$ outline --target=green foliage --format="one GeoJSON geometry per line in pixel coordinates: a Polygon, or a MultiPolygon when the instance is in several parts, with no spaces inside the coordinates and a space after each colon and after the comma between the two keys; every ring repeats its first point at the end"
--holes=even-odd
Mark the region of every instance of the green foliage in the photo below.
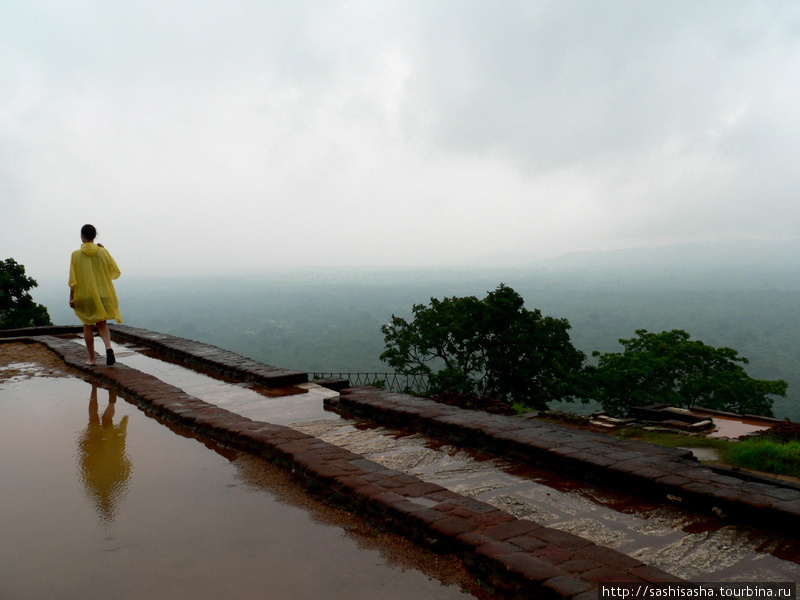
{"type": "Polygon", "coordinates": [[[725,458],[730,464],[743,468],[765,472],[800,477],[800,442],[796,441],[782,443],[766,438],[750,438],[745,440],[732,444],[725,458]]]}
{"type": "Polygon", "coordinates": [[[783,380],[771,381],[751,378],[741,365],[749,362],[730,347],[715,348],[698,341],[690,340],[690,335],[682,330],[665,331],[657,334],[641,329],[636,331],[637,338],[618,340],[624,346],[624,352],[606,353],[593,352],[593,356],[600,357],[597,366],[587,369],[587,393],[590,398],[599,401],[605,410],[616,415],[624,415],[630,407],[658,403],[687,408],[697,406],[745,414],[772,415],[772,400],[769,396],[786,396],[788,384],[783,380]]]}
{"type": "Polygon", "coordinates": [[[46,307],[40,304],[35,303],[28,291],[39,284],[33,279],[26,276],[24,266],[19,264],[12,257],[0,262],[0,329],[11,329],[52,324],[46,307]]]}
{"type": "Polygon", "coordinates": [[[766,435],[749,437],[739,441],[701,436],[690,436],[683,434],[660,431],[650,431],[639,428],[628,428],[617,433],[617,437],[638,440],[667,447],[704,448],[711,448],[717,451],[721,460],[728,465],[768,473],[800,477],[800,441],[780,442],[766,435]]]}
{"type": "Polygon", "coordinates": [[[542,316],[540,310],[525,310],[523,298],[509,287],[502,284],[481,300],[473,296],[440,299],[432,298],[429,306],[415,304],[412,309],[414,317],[411,322],[392,314],[391,322],[381,327],[385,342],[385,350],[379,357],[400,373],[426,375],[429,379],[428,395],[449,392],[483,395],[535,408],[545,408],[549,401],[563,399],[573,394],[572,384],[586,357],[571,344],[568,332],[570,326],[567,320],[542,316]]]}

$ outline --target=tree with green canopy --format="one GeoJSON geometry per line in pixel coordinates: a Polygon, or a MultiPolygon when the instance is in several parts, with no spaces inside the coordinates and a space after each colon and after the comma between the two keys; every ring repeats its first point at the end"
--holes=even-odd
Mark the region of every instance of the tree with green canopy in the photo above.
{"type": "Polygon", "coordinates": [[[29,290],[38,285],[34,279],[26,276],[24,266],[17,263],[12,257],[0,262],[0,329],[11,329],[52,324],[46,307],[33,301],[29,290]]]}
{"type": "Polygon", "coordinates": [[[593,352],[593,356],[599,357],[597,366],[587,368],[586,396],[600,402],[604,410],[622,417],[631,407],[654,404],[664,404],[686,408],[697,406],[742,414],[772,415],[773,396],[786,396],[788,384],[782,380],[761,380],[750,377],[743,367],[749,361],[735,350],[725,347],[716,348],[691,339],[687,332],[677,329],[656,334],[642,329],[636,331],[637,338],[618,340],[624,348],[623,352],[603,353],[593,352]]]}
{"type": "Polygon", "coordinates": [[[585,360],[585,354],[574,348],[569,337],[570,324],[567,320],[543,316],[539,310],[526,310],[522,297],[511,288],[502,284],[483,299],[474,296],[439,299],[431,298],[430,305],[415,304],[412,309],[414,317],[411,321],[392,315],[391,322],[380,328],[385,337],[385,350],[379,357],[400,373],[427,375],[429,383],[428,395],[450,392],[484,395],[533,408],[544,409],[549,401],[564,399],[572,395],[572,385],[585,360]]]}

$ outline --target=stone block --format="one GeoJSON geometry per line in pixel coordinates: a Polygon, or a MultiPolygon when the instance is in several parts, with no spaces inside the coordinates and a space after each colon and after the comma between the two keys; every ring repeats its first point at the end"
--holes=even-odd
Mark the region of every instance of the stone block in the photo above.
{"type": "Polygon", "coordinates": [[[464,506],[458,505],[453,505],[446,513],[452,516],[456,516],[466,518],[472,518],[476,517],[477,513],[464,506]]]}
{"type": "Polygon", "coordinates": [[[621,571],[627,571],[637,567],[642,566],[642,562],[625,554],[606,547],[591,544],[591,545],[579,549],[578,554],[583,557],[588,558],[605,566],[621,571]]]}
{"type": "Polygon", "coordinates": [[[352,467],[358,470],[354,472],[356,472],[366,481],[380,485],[386,480],[386,474],[382,472],[369,472],[365,471],[360,467],[353,465],[351,460],[349,461],[352,467]]]}
{"type": "MultiPolygon", "coordinates": [[[[507,553],[503,552],[496,556],[495,560],[499,561],[503,565],[510,575],[520,578],[528,582],[540,583],[566,574],[562,570],[547,562],[527,553],[517,552],[512,552],[507,553]]],[[[489,545],[480,547],[481,550],[489,545]]]]}
{"type": "Polygon", "coordinates": [[[493,540],[482,533],[475,531],[471,531],[464,533],[457,536],[457,541],[463,546],[469,548],[476,549],[480,546],[492,542],[493,540]]]}
{"type": "Polygon", "coordinates": [[[678,487],[692,482],[688,479],[678,474],[674,473],[671,473],[657,478],[655,481],[657,484],[670,487],[678,487]]]}
{"type": "Polygon", "coordinates": [[[605,566],[604,566],[579,574],[581,578],[593,584],[598,584],[602,582],[609,582],[620,583],[624,582],[631,583],[635,583],[642,582],[643,580],[628,573],[619,571],[605,566]]]}
{"type": "Polygon", "coordinates": [[[534,536],[546,542],[575,551],[581,550],[581,554],[584,548],[595,546],[588,540],[567,532],[552,528],[542,527],[542,528],[531,532],[529,535],[534,536]]]}
{"type": "Polygon", "coordinates": [[[358,488],[362,488],[371,484],[363,478],[357,475],[348,474],[337,479],[334,488],[344,494],[353,494],[357,492],[358,488]]]}
{"type": "Polygon", "coordinates": [[[653,482],[669,474],[663,470],[653,466],[648,466],[638,470],[636,470],[633,474],[637,477],[653,482]]]}
{"type": "Polygon", "coordinates": [[[786,500],[784,501],[779,501],[773,505],[773,509],[779,512],[796,523],[800,520],[800,502],[793,500],[786,500]]]}
{"type": "Polygon", "coordinates": [[[605,454],[601,453],[597,453],[589,456],[586,460],[586,462],[592,465],[605,468],[616,463],[615,459],[605,454]]]}
{"type": "MultiPolygon", "coordinates": [[[[566,562],[576,560],[576,554],[571,550],[550,544],[532,551],[532,555],[550,564],[555,564],[559,565],[566,562]]],[[[514,544],[514,539],[510,541],[514,544]]]]}
{"type": "Polygon", "coordinates": [[[328,463],[327,464],[315,466],[313,470],[313,477],[330,484],[335,480],[346,475],[348,473],[341,468],[328,463]]]}
{"type": "Polygon", "coordinates": [[[788,501],[796,501],[800,500],[800,491],[794,489],[778,487],[773,487],[772,489],[764,490],[764,495],[781,500],[788,501]]]}
{"type": "Polygon", "coordinates": [[[532,521],[522,520],[515,520],[504,522],[487,528],[482,532],[487,536],[502,541],[521,536],[541,528],[542,526],[532,521]]]}
{"type": "Polygon", "coordinates": [[[542,584],[543,588],[563,598],[568,598],[587,591],[595,589],[595,587],[585,580],[569,575],[560,575],[546,581],[542,584]]]}
{"type": "Polygon", "coordinates": [[[446,519],[439,520],[432,524],[431,529],[437,533],[446,537],[455,538],[462,534],[475,531],[479,529],[479,525],[474,519],[452,516],[448,516],[446,519]]]}
{"type": "Polygon", "coordinates": [[[397,490],[398,493],[406,496],[415,497],[419,497],[438,492],[444,489],[443,487],[437,484],[422,481],[418,479],[418,482],[405,485],[397,490]]]}
{"type": "Polygon", "coordinates": [[[461,496],[455,492],[448,489],[442,489],[441,491],[430,494],[429,493],[426,497],[439,502],[447,502],[459,497],[461,496]]]}
{"type": "Polygon", "coordinates": [[[484,512],[476,514],[475,518],[482,527],[490,527],[498,524],[515,520],[516,518],[512,515],[498,509],[496,509],[490,512],[484,512]]]}
{"type": "Polygon", "coordinates": [[[370,494],[370,501],[387,507],[392,504],[397,503],[403,502],[406,500],[401,496],[392,491],[383,491],[382,493],[370,494]]]}
{"type": "Polygon", "coordinates": [[[381,472],[387,470],[385,467],[375,462],[368,459],[361,457],[363,458],[355,459],[350,461],[352,465],[361,469],[367,472],[381,472]]]}
{"type": "Polygon", "coordinates": [[[431,509],[417,506],[410,502],[397,502],[391,504],[391,508],[407,515],[410,522],[417,522],[419,526],[426,529],[436,522],[448,517],[444,514],[431,509]]]}
{"type": "Polygon", "coordinates": [[[573,558],[562,562],[557,563],[560,569],[564,570],[566,572],[578,575],[581,573],[592,571],[602,566],[601,564],[588,558],[573,555],[573,558]]]}
{"type": "Polygon", "coordinates": [[[503,556],[514,553],[519,554],[518,549],[514,546],[506,542],[495,541],[491,541],[479,546],[476,550],[476,554],[484,560],[489,562],[494,569],[501,566],[505,569],[505,565],[502,560],[503,556]]]}
{"type": "Polygon", "coordinates": [[[376,485],[373,483],[368,483],[368,484],[356,487],[352,492],[352,496],[358,496],[361,500],[366,501],[370,500],[374,496],[385,492],[386,490],[380,486],[376,485]]]}
{"type": "Polygon", "coordinates": [[[529,552],[533,552],[539,549],[545,548],[551,545],[547,542],[533,535],[528,534],[510,538],[504,541],[507,541],[513,544],[523,551],[529,552]]]}
{"type": "Polygon", "coordinates": [[[628,459],[609,465],[609,470],[629,474],[633,474],[648,468],[647,463],[637,459],[628,459]]]}
{"type": "Polygon", "coordinates": [[[631,574],[647,582],[658,583],[665,583],[680,582],[685,580],[678,577],[651,566],[642,564],[629,570],[631,574]]]}

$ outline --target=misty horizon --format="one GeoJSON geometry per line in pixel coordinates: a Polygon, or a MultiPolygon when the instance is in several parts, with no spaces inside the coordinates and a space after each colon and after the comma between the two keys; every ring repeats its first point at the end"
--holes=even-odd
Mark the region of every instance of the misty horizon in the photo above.
{"type": "MultiPolygon", "coordinates": [[[[384,347],[380,327],[394,314],[409,317],[413,304],[427,304],[431,298],[474,295],[480,298],[503,282],[521,294],[528,309],[538,308],[546,315],[570,320],[570,336],[575,346],[586,353],[621,351],[618,340],[632,338],[638,328],[656,332],[682,328],[695,339],[716,347],[731,347],[750,360],[747,371],[756,378],[788,380],[790,397],[776,399],[776,414],[800,420],[800,374],[795,370],[800,349],[800,329],[791,326],[800,310],[800,284],[797,269],[784,269],[765,274],[747,269],[709,276],[701,271],[694,275],[661,269],[632,272],[628,269],[606,271],[590,268],[567,271],[535,271],[527,269],[487,269],[475,271],[389,270],[367,272],[363,269],[289,272],[244,276],[191,277],[135,276],[118,280],[118,292],[125,323],[213,344],[275,366],[314,372],[383,372],[389,370],[378,358],[384,347]]],[[[34,300],[46,304],[55,324],[74,324],[78,321],[67,305],[66,285],[33,289],[34,300]]]]}

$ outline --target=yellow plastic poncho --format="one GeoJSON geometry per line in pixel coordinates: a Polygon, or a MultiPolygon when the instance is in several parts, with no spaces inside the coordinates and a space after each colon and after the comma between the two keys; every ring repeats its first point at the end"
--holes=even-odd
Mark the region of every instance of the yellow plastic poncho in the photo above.
{"type": "Polygon", "coordinates": [[[122,318],[116,293],[112,281],[122,274],[113,258],[107,250],[93,243],[83,243],[80,249],[73,252],[71,257],[69,285],[74,291],[74,310],[83,323],[88,325],[111,319],[122,322],[122,318]]]}
{"type": "Polygon", "coordinates": [[[118,425],[113,424],[114,403],[110,404],[101,418],[98,414],[98,404],[93,392],[93,396],[90,402],[90,415],[88,427],[79,439],[80,474],[86,492],[97,511],[103,524],[111,524],[126,494],[132,470],[132,463],[126,452],[126,440],[128,416],[124,416],[118,425]]]}

